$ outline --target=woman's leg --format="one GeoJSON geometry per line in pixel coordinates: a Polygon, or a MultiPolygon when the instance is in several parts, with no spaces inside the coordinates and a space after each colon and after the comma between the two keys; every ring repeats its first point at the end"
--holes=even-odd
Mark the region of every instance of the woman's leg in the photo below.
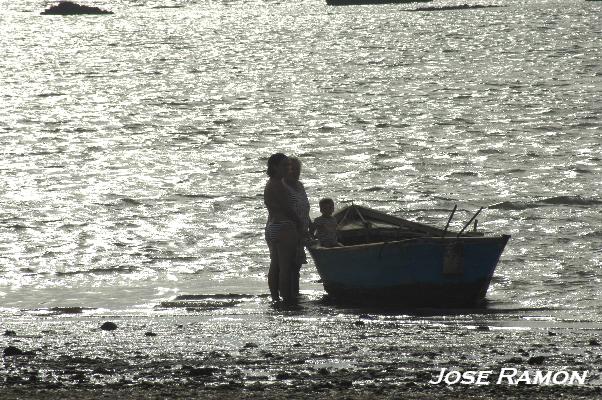
{"type": "Polygon", "coordinates": [[[300,243],[297,248],[297,254],[294,272],[294,295],[298,296],[300,293],[300,287],[299,283],[300,279],[300,270],[302,267],[302,265],[307,263],[307,260],[305,252],[305,248],[304,244],[300,243]]]}
{"type": "Polygon", "coordinates": [[[273,301],[279,301],[279,276],[278,253],[278,246],[274,243],[269,243],[268,241],[268,246],[270,254],[270,264],[268,274],[268,286],[270,291],[271,297],[273,301]]]}
{"type": "Polygon", "coordinates": [[[299,294],[300,287],[299,286],[300,274],[300,270],[301,266],[296,263],[294,266],[293,270],[292,283],[292,292],[293,296],[298,296],[299,294]]]}
{"type": "Polygon", "coordinates": [[[296,272],[296,264],[297,248],[299,240],[297,232],[294,226],[290,225],[282,229],[278,238],[277,247],[277,255],[279,271],[279,275],[278,277],[280,294],[285,302],[293,302],[295,298],[293,283],[296,272]]]}

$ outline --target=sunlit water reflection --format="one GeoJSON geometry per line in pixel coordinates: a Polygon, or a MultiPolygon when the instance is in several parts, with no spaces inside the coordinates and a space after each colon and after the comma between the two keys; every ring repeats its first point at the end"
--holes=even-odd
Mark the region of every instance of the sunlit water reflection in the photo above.
{"type": "MultiPolygon", "coordinates": [[[[416,5],[331,8],[316,0],[290,3],[255,1],[214,2],[174,1],[181,8],[155,8],[163,3],[118,1],[105,4],[116,13],[105,17],[42,17],[39,2],[1,2],[0,24],[1,72],[0,141],[2,145],[0,200],[0,296],[4,313],[75,306],[114,312],[190,312],[184,307],[164,310],[159,304],[183,294],[235,293],[254,296],[266,293],[267,250],[261,233],[265,218],[261,197],[266,159],[275,150],[298,155],[304,163],[303,177],[316,217],[319,197],[359,203],[416,220],[443,226],[453,204],[460,204],[456,229],[480,206],[488,206],[479,221],[483,231],[512,234],[488,294],[492,307],[545,309],[544,314],[584,321],[599,321],[602,250],[602,201],[600,145],[601,36],[600,5],[593,2],[544,0],[535,2],[507,1],[501,8],[434,13],[406,12],[416,5]]],[[[316,305],[323,292],[312,263],[303,269],[302,282],[312,315],[333,311],[316,305]]],[[[252,297],[259,300],[194,312],[254,315],[271,312],[266,297],[252,297]]]]}

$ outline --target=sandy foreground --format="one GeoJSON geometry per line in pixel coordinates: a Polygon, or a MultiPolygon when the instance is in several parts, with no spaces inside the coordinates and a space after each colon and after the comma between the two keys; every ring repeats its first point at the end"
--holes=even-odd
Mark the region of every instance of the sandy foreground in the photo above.
{"type": "Polygon", "coordinates": [[[305,390],[274,387],[270,389],[253,391],[243,390],[207,390],[191,387],[177,387],[149,388],[131,387],[133,388],[63,389],[37,390],[22,388],[12,388],[2,389],[1,398],[6,400],[29,399],[38,399],[42,400],[51,399],[81,400],[88,399],[152,399],[235,399],[325,399],[357,400],[380,399],[441,400],[472,399],[590,399],[600,398],[601,394],[584,391],[567,391],[569,392],[521,390],[511,392],[505,391],[476,394],[459,392],[455,393],[417,393],[411,390],[385,390],[381,391],[361,390],[340,390],[334,389],[322,391],[316,391],[309,388],[305,390]]]}
{"type": "Polygon", "coordinates": [[[600,329],[594,326],[548,324],[525,327],[498,317],[475,315],[443,317],[436,321],[429,318],[336,313],[328,310],[313,310],[309,313],[221,314],[169,315],[86,315],[82,313],[49,313],[45,315],[22,315],[3,318],[0,327],[0,349],[3,353],[0,366],[0,399],[317,399],[531,399],[585,399],[602,398],[600,329]],[[502,368],[515,368],[518,375],[535,371],[588,371],[585,384],[495,383],[502,368]],[[488,385],[431,384],[443,368],[461,371],[493,370],[488,385]],[[114,330],[100,329],[107,322],[115,323],[114,330]]]}

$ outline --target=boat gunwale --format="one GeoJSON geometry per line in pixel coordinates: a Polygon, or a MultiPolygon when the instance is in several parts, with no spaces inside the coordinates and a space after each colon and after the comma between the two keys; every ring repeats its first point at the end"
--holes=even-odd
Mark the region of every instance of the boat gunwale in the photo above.
{"type": "Polygon", "coordinates": [[[367,248],[390,245],[401,244],[410,244],[407,242],[450,242],[445,244],[464,242],[503,242],[504,247],[512,235],[504,235],[506,234],[498,236],[478,237],[463,236],[461,237],[451,237],[447,236],[443,237],[431,236],[427,236],[404,239],[399,240],[378,242],[357,244],[345,246],[328,247],[316,246],[316,245],[307,247],[310,253],[314,251],[321,252],[328,252],[333,251],[338,252],[358,250],[363,248],[367,248]]]}

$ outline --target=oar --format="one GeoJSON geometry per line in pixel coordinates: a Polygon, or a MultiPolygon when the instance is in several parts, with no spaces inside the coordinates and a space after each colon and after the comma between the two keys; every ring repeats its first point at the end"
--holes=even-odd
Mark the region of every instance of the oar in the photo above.
{"type": "Polygon", "coordinates": [[[457,208],[457,204],[455,204],[453,209],[448,219],[445,227],[444,232],[442,236],[444,237],[446,234],[450,223],[452,219],[457,208]]]}
{"type": "Polygon", "coordinates": [[[369,224],[364,217],[360,212],[357,206],[354,205],[352,201],[352,204],[351,209],[352,207],[358,217],[360,218],[362,222],[365,226],[369,224]]]}
{"type": "Polygon", "coordinates": [[[356,213],[360,218],[362,220],[363,224],[367,226],[368,224],[368,223],[360,212],[358,208],[355,205],[353,206],[356,213]]]}
{"type": "Polygon", "coordinates": [[[342,226],[343,222],[345,221],[351,209],[351,207],[348,207],[345,213],[340,221],[338,222],[337,227],[342,226]]]}
{"type": "Polygon", "coordinates": [[[472,217],[464,226],[461,231],[457,234],[457,237],[459,237],[464,231],[478,215],[482,210],[483,208],[482,206],[472,217]]]}

